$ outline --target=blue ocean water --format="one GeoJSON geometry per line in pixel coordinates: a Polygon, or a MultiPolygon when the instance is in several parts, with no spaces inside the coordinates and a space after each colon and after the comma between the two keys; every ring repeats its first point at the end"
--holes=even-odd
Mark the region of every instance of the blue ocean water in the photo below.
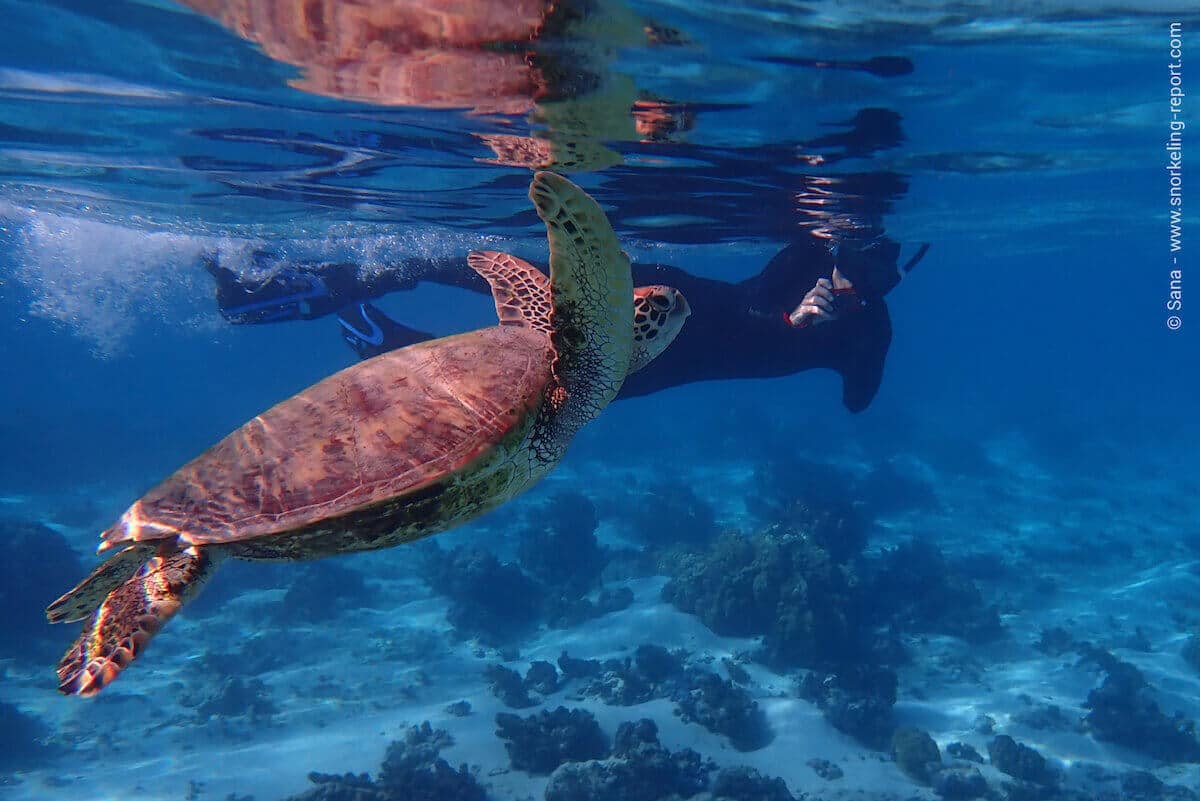
{"type": "Polygon", "coordinates": [[[0,687],[0,797],[19,799],[662,798],[1191,798],[1200,793],[1200,673],[1197,320],[1168,308],[1171,268],[1189,271],[1195,218],[1184,179],[1181,251],[1169,250],[1170,25],[1179,24],[1184,76],[1199,17],[1190,4],[581,2],[568,4],[246,0],[5,2],[0,61],[0,323],[5,355],[0,392],[0,536],[4,537],[0,687]],[[207,259],[251,289],[319,265],[351,264],[357,287],[393,319],[440,336],[493,323],[486,296],[430,282],[384,294],[369,287],[427,278],[420,265],[482,249],[511,251],[545,267],[547,242],[525,194],[534,168],[560,170],[599,200],[634,262],[665,264],[730,284],[754,277],[789,242],[853,249],[894,241],[901,266],[927,242],[928,252],[885,298],[893,332],[878,395],[858,414],[843,408],[841,378],[830,370],[705,373],[727,353],[757,351],[738,321],[696,311],[687,324],[715,333],[694,356],[698,381],[615,402],[579,433],[559,468],[531,492],[430,543],[300,565],[230,563],[124,675],[94,699],[60,697],[53,669],[79,624],[47,627],[40,610],[91,570],[96,536],[153,484],[260,411],[356,361],[332,313],[253,325],[225,320],[207,259]]]}

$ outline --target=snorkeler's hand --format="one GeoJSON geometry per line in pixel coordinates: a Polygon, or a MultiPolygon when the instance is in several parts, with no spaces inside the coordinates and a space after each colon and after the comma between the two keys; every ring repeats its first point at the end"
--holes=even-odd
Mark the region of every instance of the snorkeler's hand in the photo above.
{"type": "Polygon", "coordinates": [[[832,274],[832,279],[820,278],[797,307],[788,317],[789,323],[797,328],[837,320],[839,315],[835,312],[835,294],[853,292],[853,285],[836,267],[832,274]]]}
{"type": "Polygon", "coordinates": [[[836,266],[832,273],[832,288],[835,293],[841,291],[851,291],[854,289],[853,284],[836,266]]]}
{"type": "Polygon", "coordinates": [[[805,296],[793,312],[788,315],[788,320],[792,326],[800,327],[832,321],[836,318],[833,312],[833,285],[830,279],[821,278],[805,296]]]}

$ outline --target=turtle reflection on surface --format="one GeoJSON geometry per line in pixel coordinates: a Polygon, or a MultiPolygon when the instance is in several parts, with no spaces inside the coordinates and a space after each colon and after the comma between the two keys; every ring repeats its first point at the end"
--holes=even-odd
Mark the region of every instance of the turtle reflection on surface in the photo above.
{"type": "Polygon", "coordinates": [[[687,41],[679,32],[642,18],[616,0],[581,0],[553,3],[542,0],[478,0],[454,4],[436,0],[316,0],[183,0],[191,8],[213,18],[238,35],[259,45],[270,58],[299,67],[301,75],[289,83],[304,92],[379,105],[468,110],[475,114],[527,116],[534,135],[482,133],[476,135],[495,155],[481,162],[538,169],[595,170],[621,163],[622,156],[603,142],[664,140],[691,127],[693,116],[674,104],[639,91],[632,80],[609,69],[618,48],[676,45],[687,41]]]}

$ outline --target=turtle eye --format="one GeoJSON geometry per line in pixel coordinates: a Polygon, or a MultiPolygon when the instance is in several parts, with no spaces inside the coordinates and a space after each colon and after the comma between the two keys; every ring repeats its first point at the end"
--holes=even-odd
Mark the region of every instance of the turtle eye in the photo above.
{"type": "Polygon", "coordinates": [[[650,302],[656,307],[663,310],[669,309],[671,305],[671,301],[663,295],[655,295],[650,298],[650,302]]]}

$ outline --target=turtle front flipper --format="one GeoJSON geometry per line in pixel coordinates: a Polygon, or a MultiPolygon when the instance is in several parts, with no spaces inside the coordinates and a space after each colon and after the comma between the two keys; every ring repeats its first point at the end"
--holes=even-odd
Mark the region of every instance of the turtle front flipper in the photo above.
{"type": "MultiPolygon", "coordinates": [[[[472,251],[468,257],[468,265],[490,284],[500,325],[523,327],[551,333],[550,315],[552,304],[550,283],[544,274],[527,262],[509,254],[493,251],[472,251]]],[[[645,367],[675,339],[692,310],[679,290],[665,285],[649,285],[634,288],[634,333],[629,372],[633,373],[645,367]]]]}
{"type": "Polygon", "coordinates": [[[141,567],[155,550],[155,546],[147,544],[134,544],[124,548],[98,566],[74,588],[50,604],[45,612],[50,623],[71,622],[83,619],[95,611],[115,587],[123,583],[141,567]]]}
{"type": "Polygon", "coordinates": [[[630,264],[608,220],[595,200],[568,180],[551,172],[538,172],[528,192],[540,218],[545,221],[550,249],[550,274],[552,301],[551,338],[556,354],[553,370],[564,396],[558,399],[556,425],[560,436],[570,436],[581,426],[592,419],[616,396],[629,369],[633,345],[633,288],[630,264]]]}
{"type": "Polygon", "coordinates": [[[211,575],[218,561],[210,549],[194,546],[179,550],[165,545],[157,555],[149,559],[132,576],[110,591],[97,608],[72,647],[65,653],[58,666],[59,690],[62,694],[88,696],[96,694],[115,679],[144,649],[147,643],[211,575]]]}
{"type": "Polygon", "coordinates": [[[550,332],[551,299],[549,281],[543,273],[527,262],[509,254],[493,251],[472,251],[468,256],[468,265],[490,284],[500,325],[532,328],[546,333],[550,332]]]}

